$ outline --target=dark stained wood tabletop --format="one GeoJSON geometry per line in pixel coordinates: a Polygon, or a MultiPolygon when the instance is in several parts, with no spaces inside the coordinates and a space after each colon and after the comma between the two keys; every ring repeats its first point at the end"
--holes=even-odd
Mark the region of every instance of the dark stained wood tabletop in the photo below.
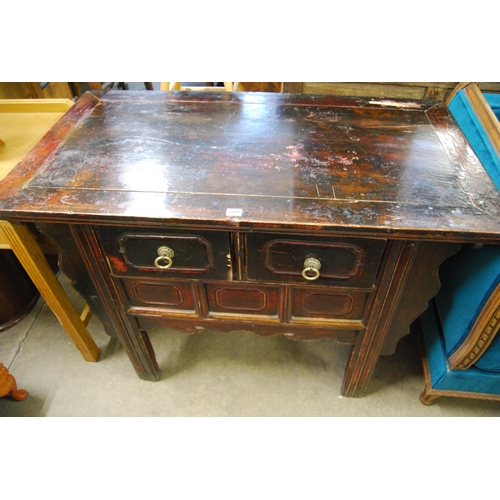
{"type": "Polygon", "coordinates": [[[500,242],[500,195],[442,102],[264,93],[231,93],[93,91],[84,95],[0,185],[0,218],[31,221],[113,223],[154,225],[169,223],[225,227],[336,231],[419,239],[500,242]]]}

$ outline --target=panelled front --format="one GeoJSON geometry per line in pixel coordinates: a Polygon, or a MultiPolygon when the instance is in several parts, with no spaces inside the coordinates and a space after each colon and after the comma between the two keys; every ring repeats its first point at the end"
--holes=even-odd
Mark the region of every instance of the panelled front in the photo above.
{"type": "Polygon", "coordinates": [[[185,278],[232,279],[230,256],[229,238],[227,232],[217,231],[196,231],[143,229],[135,228],[131,229],[112,227],[100,227],[96,230],[108,262],[112,274],[117,277],[185,278]]]}
{"type": "Polygon", "coordinates": [[[374,287],[386,241],[355,238],[304,236],[271,235],[264,233],[251,233],[245,236],[245,272],[247,279],[256,281],[267,280],[291,283],[369,289],[374,287]],[[317,267],[317,270],[308,271],[308,266],[317,267]]]}
{"type": "Polygon", "coordinates": [[[206,283],[204,287],[208,316],[222,318],[230,320],[245,317],[252,320],[261,321],[279,320],[280,298],[282,291],[279,287],[263,285],[239,285],[232,283],[206,283]]]}
{"type": "Polygon", "coordinates": [[[167,281],[155,280],[144,280],[124,279],[120,281],[126,294],[127,299],[130,306],[129,312],[136,314],[155,314],[159,311],[163,311],[172,315],[180,316],[185,315],[194,316],[198,316],[198,310],[196,306],[196,292],[193,291],[193,282],[172,280],[167,281]]]}
{"type": "Polygon", "coordinates": [[[337,238],[310,238],[303,236],[272,235],[264,233],[251,233],[234,238],[224,231],[190,231],[131,229],[99,226],[96,230],[111,272],[126,298],[128,313],[135,316],[160,318],[171,319],[192,321],[217,320],[242,323],[246,321],[258,324],[277,324],[303,327],[309,323],[315,327],[334,330],[343,329],[359,330],[364,328],[372,293],[376,287],[377,274],[386,240],[372,240],[337,238]],[[304,273],[304,263],[308,258],[320,261],[319,275],[304,273]],[[172,256],[164,260],[158,252],[163,247],[171,248],[172,256]]]}
{"type": "Polygon", "coordinates": [[[291,322],[296,321],[307,320],[311,318],[320,318],[325,321],[342,319],[347,320],[362,320],[368,294],[366,293],[348,291],[335,289],[306,287],[292,287],[291,310],[291,322]]]}

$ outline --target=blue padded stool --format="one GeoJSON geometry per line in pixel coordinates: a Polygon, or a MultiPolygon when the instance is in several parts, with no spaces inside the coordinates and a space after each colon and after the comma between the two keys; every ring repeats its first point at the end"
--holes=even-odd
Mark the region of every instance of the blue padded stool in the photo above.
{"type": "MultiPolygon", "coordinates": [[[[479,248],[467,245],[442,265],[440,271],[441,289],[415,327],[420,329],[424,350],[425,388],[420,398],[423,404],[429,404],[438,397],[447,396],[495,400],[500,401],[500,338],[497,334],[500,328],[500,246],[486,246],[479,248]]],[[[453,94],[448,106],[472,148],[500,192],[500,94],[482,94],[477,84],[472,83],[465,86],[453,94]]]]}

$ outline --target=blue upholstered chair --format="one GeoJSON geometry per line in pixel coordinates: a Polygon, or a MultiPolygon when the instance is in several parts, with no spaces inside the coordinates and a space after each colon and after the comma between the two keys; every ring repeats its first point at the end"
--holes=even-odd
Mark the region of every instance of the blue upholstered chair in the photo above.
{"type": "MultiPolygon", "coordinates": [[[[443,264],[440,270],[441,289],[425,313],[421,316],[419,328],[423,339],[425,388],[421,396],[422,403],[429,404],[435,399],[442,396],[464,397],[478,399],[500,400],[500,284],[500,246],[484,246],[478,249],[470,245],[462,248],[458,253],[443,264]]],[[[477,84],[466,84],[457,89],[448,101],[448,106],[474,151],[500,192],[500,94],[482,94],[477,84]]]]}

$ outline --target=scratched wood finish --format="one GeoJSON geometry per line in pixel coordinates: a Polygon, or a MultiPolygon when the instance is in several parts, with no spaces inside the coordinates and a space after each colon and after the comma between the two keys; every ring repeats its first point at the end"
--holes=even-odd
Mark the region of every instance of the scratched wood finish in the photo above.
{"type": "Polygon", "coordinates": [[[381,354],[389,354],[439,288],[438,265],[466,242],[500,243],[499,194],[442,102],[273,94],[229,94],[95,91],[85,94],[0,185],[0,217],[13,221],[33,221],[57,242],[62,252],[61,265],[110,334],[118,337],[140,378],[156,381],[161,375],[147,331],[156,326],[166,326],[193,334],[207,328],[225,331],[247,329],[263,335],[285,335],[292,339],[331,338],[352,345],[342,387],[344,396],[363,396],[381,354]],[[316,282],[302,278],[303,260],[310,256],[321,260],[322,275],[316,282]],[[157,248],[164,245],[176,249],[171,269],[156,269],[157,248]]]}
{"type": "Polygon", "coordinates": [[[380,232],[397,236],[411,233],[415,237],[466,240],[496,240],[499,234],[497,221],[499,213],[498,193],[442,102],[393,100],[278,94],[216,94],[141,92],[87,93],[23,161],[18,169],[1,184],[0,212],[5,218],[80,222],[81,217],[97,222],[130,221],[194,223],[200,220],[226,226],[329,229],[344,229],[349,226],[352,232],[380,232]],[[236,220],[225,215],[228,208],[240,208],[244,213],[236,220]]]}
{"type": "MultiPolygon", "coordinates": [[[[422,99],[431,99],[444,101],[449,99],[450,95],[455,89],[459,82],[342,82],[293,82],[282,84],[282,92],[313,94],[329,94],[333,95],[378,97],[389,98],[422,99]]],[[[500,83],[490,82],[479,82],[481,90],[488,92],[500,92],[500,83]]]]}

